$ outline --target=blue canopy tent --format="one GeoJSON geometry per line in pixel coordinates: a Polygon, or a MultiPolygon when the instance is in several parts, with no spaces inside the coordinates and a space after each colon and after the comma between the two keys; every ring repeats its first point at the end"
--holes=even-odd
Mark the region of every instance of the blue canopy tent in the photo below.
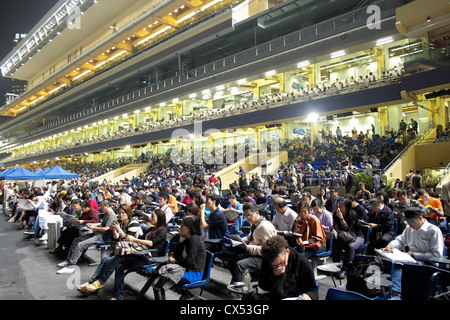
{"type": "Polygon", "coordinates": [[[22,167],[20,167],[13,171],[14,172],[9,172],[0,177],[0,179],[5,180],[32,180],[43,179],[42,175],[34,173],[22,167]]]}
{"type": "Polygon", "coordinates": [[[0,172],[0,177],[2,177],[9,173],[13,172],[18,169],[15,167],[13,167],[5,170],[1,173],[0,172]]]}
{"type": "Polygon", "coordinates": [[[48,167],[46,168],[39,174],[43,175],[47,173],[47,172],[51,170],[52,169],[48,167]]]}
{"type": "Polygon", "coordinates": [[[33,172],[37,174],[42,174],[43,170],[44,169],[39,168],[33,172]]]}
{"type": "Polygon", "coordinates": [[[75,174],[67,171],[58,166],[53,167],[53,168],[46,172],[45,171],[41,173],[43,179],[66,179],[77,178],[80,176],[77,174],[75,174]]]}

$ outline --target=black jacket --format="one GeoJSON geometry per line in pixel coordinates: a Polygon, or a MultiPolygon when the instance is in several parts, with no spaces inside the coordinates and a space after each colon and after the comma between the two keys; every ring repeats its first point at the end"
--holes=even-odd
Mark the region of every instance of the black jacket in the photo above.
{"type": "Polygon", "coordinates": [[[313,270],[310,262],[294,248],[290,248],[290,253],[285,273],[279,276],[275,277],[268,261],[264,258],[259,275],[259,287],[264,290],[269,292],[267,296],[271,299],[282,299],[290,297],[297,297],[302,294],[308,294],[312,300],[319,300],[318,292],[313,270]]]}

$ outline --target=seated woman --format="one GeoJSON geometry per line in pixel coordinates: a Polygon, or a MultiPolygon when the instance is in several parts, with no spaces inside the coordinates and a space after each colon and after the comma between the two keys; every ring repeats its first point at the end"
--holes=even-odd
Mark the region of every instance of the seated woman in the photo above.
{"type": "Polygon", "coordinates": [[[326,235],[318,218],[310,213],[310,204],[305,201],[299,201],[297,208],[298,216],[294,222],[292,231],[299,233],[303,236],[297,237],[295,245],[298,251],[308,259],[317,254],[325,251],[326,241],[326,235]]]}
{"type": "MultiPolygon", "coordinates": [[[[177,290],[181,285],[198,281],[202,279],[206,258],[206,250],[201,236],[200,219],[193,215],[187,215],[182,219],[179,239],[173,255],[169,258],[168,263],[158,266],[153,273],[154,280],[152,286],[157,300],[161,299],[163,290],[172,289],[177,290]]],[[[186,291],[182,292],[186,294],[190,294],[186,291]]]]}
{"type": "MultiPolygon", "coordinates": [[[[49,251],[50,253],[54,254],[62,252],[66,256],[71,246],[73,241],[76,237],[80,236],[80,230],[79,226],[73,226],[69,224],[65,218],[66,225],[62,227],[60,236],[57,241],[58,245],[57,247],[49,251]]],[[[73,214],[71,215],[81,217],[81,202],[77,197],[70,201],[70,205],[66,206],[64,211],[68,214],[73,214]]],[[[66,195],[66,196],[71,197],[66,195]]]]}
{"type": "MultiPolygon", "coordinates": [[[[165,242],[167,238],[167,226],[165,222],[165,213],[159,209],[155,209],[151,216],[151,222],[153,226],[146,234],[143,239],[131,238],[128,240],[139,243],[153,249],[157,249],[157,253],[151,256],[158,256],[163,255],[165,242]]],[[[125,274],[126,270],[133,268],[138,268],[149,264],[148,260],[146,256],[138,255],[128,255],[122,257],[121,261],[117,266],[115,270],[114,295],[113,299],[122,300],[123,298],[123,290],[125,274]]]]}
{"type": "MultiPolygon", "coordinates": [[[[340,262],[341,256],[341,251],[344,250],[344,256],[343,260],[342,271],[345,271],[347,266],[350,261],[353,261],[357,248],[361,246],[364,242],[364,240],[360,224],[357,213],[352,208],[352,201],[348,199],[345,199],[339,202],[337,211],[333,217],[333,233],[336,241],[333,241],[332,256],[333,262],[340,262]]],[[[344,278],[345,274],[341,271],[340,278],[344,278]]]]}
{"type": "MultiPolygon", "coordinates": [[[[132,218],[133,213],[131,207],[125,204],[121,204],[118,210],[118,222],[113,220],[111,227],[113,239],[118,242],[122,240],[135,241],[138,237],[142,235],[142,230],[137,219],[132,218]]],[[[113,256],[103,258],[90,280],[84,284],[80,285],[74,284],[78,291],[87,296],[97,291],[102,288],[104,284],[126,256],[113,255],[113,256]]]]}

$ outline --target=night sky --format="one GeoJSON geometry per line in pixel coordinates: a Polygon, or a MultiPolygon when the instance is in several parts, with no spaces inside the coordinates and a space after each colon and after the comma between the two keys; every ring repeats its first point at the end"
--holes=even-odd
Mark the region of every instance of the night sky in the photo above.
{"type": "MultiPolygon", "coordinates": [[[[35,25],[59,0],[0,0],[0,60],[1,62],[18,43],[13,42],[16,33],[28,33],[35,25]]],[[[12,81],[8,78],[3,78],[0,71],[0,106],[4,106],[5,102],[4,95],[11,90],[12,81]]]]}

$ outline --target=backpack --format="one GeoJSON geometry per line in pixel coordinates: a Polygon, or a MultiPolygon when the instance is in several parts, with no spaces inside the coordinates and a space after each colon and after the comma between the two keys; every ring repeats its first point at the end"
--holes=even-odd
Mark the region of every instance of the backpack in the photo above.
{"type": "Polygon", "coordinates": [[[347,269],[347,283],[346,288],[348,291],[352,291],[357,292],[367,297],[371,298],[382,295],[382,291],[380,287],[372,286],[365,282],[365,278],[373,274],[381,274],[383,271],[383,264],[380,258],[376,256],[370,258],[355,262],[356,261],[349,262],[347,269]]]}
{"type": "Polygon", "coordinates": [[[356,185],[357,184],[357,180],[355,175],[351,172],[348,172],[348,183],[349,181],[352,185],[356,185]]]}

